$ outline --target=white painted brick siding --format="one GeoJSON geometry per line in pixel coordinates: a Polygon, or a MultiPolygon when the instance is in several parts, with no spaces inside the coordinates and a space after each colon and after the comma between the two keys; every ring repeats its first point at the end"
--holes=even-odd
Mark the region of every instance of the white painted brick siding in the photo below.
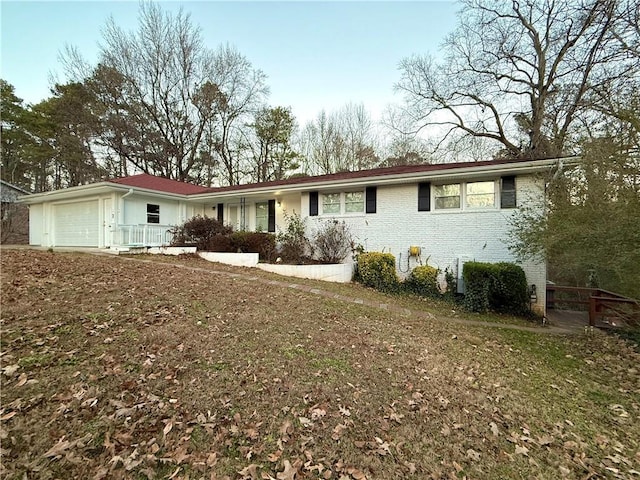
{"type": "MultiPolygon", "coordinates": [[[[457,270],[459,258],[484,262],[516,261],[508,249],[506,241],[510,227],[508,220],[518,210],[497,208],[482,210],[433,210],[426,212],[417,211],[418,191],[417,183],[408,185],[382,186],[377,188],[377,213],[371,214],[308,217],[309,231],[313,232],[321,222],[333,218],[346,221],[349,225],[357,243],[362,244],[366,251],[382,251],[391,253],[395,256],[398,271],[401,276],[418,264],[414,258],[408,259],[408,248],[413,245],[421,247],[421,260],[442,270],[448,267],[461,275],[457,270]]],[[[541,205],[543,194],[542,182],[531,176],[520,176],[516,179],[518,204],[536,202],[541,205]]],[[[538,299],[536,309],[543,311],[546,282],[546,267],[544,263],[528,262],[521,264],[527,276],[528,283],[536,285],[538,299]]],[[[302,217],[308,216],[309,199],[307,194],[302,194],[302,217]]]]}

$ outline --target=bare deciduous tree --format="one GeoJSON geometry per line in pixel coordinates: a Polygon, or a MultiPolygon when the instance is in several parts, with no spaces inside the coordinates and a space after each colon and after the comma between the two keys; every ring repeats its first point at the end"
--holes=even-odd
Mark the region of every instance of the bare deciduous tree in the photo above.
{"type": "Polygon", "coordinates": [[[502,148],[502,155],[515,158],[539,158],[562,155],[570,150],[577,131],[582,128],[584,117],[590,109],[591,93],[639,73],[638,62],[621,45],[624,41],[630,50],[637,35],[637,26],[630,17],[633,3],[616,0],[524,0],[508,2],[496,2],[485,0],[465,0],[457,29],[445,40],[443,61],[437,61],[428,56],[415,56],[404,59],[401,65],[402,77],[396,88],[405,96],[404,114],[412,120],[415,131],[430,127],[439,130],[442,145],[454,133],[489,139],[502,148]]]}
{"type": "Polygon", "coordinates": [[[362,104],[355,104],[349,103],[338,111],[330,114],[323,110],[318,115],[315,120],[307,123],[300,136],[299,147],[305,161],[304,167],[307,173],[320,174],[328,174],[343,171],[361,170],[377,166],[380,160],[378,155],[379,143],[375,125],[370,116],[362,104]]]}
{"type": "Polygon", "coordinates": [[[243,156],[232,147],[238,144],[238,130],[263,102],[268,92],[264,75],[233,47],[226,45],[213,50],[204,46],[200,30],[181,9],[176,15],[164,12],[155,3],[141,3],[138,30],[127,33],[110,18],[104,30],[98,66],[91,68],[70,48],[61,56],[71,75],[86,82],[98,101],[95,108],[101,124],[100,141],[105,162],[120,174],[129,174],[128,166],[132,165],[145,172],[179,180],[212,183],[218,173],[223,183],[236,184],[241,180],[244,169],[240,164],[243,156]]]}
{"type": "Polygon", "coordinates": [[[214,129],[213,138],[214,138],[213,149],[221,163],[221,176],[226,184],[233,185],[240,184],[250,167],[243,163],[244,158],[242,150],[248,149],[248,144],[242,139],[247,135],[243,131],[252,118],[263,106],[269,91],[266,85],[266,75],[261,71],[253,68],[250,62],[234,48],[228,45],[223,45],[215,53],[211,77],[219,87],[224,99],[220,104],[217,113],[217,124],[214,129]]]}

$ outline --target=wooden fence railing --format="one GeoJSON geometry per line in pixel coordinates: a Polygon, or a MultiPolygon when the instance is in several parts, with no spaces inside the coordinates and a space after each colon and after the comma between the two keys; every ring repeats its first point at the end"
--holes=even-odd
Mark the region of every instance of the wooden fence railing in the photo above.
{"type": "Polygon", "coordinates": [[[606,327],[629,326],[640,327],[640,302],[616,293],[597,288],[560,286],[549,284],[547,288],[547,309],[567,309],[562,307],[568,306],[589,311],[589,326],[602,326],[606,327]]]}

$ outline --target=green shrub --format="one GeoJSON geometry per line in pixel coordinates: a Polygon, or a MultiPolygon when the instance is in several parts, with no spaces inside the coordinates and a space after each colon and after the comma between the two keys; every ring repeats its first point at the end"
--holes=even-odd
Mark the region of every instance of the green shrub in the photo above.
{"type": "Polygon", "coordinates": [[[412,293],[422,296],[428,296],[432,297],[441,295],[440,294],[437,277],[440,272],[437,268],[427,265],[415,267],[405,281],[405,288],[412,293]]]}
{"type": "Polygon", "coordinates": [[[357,260],[357,271],[358,273],[357,280],[363,284],[377,289],[383,291],[392,292],[398,290],[399,282],[396,271],[396,263],[395,258],[391,253],[369,252],[359,253],[357,260]]]}
{"type": "Polygon", "coordinates": [[[463,305],[468,311],[484,313],[489,310],[489,291],[493,276],[491,272],[493,266],[490,264],[475,262],[468,262],[464,264],[463,273],[463,277],[465,289],[463,305]]]}
{"type": "Polygon", "coordinates": [[[194,245],[200,250],[209,250],[211,239],[218,235],[227,235],[232,232],[232,228],[224,225],[214,218],[198,215],[186,221],[183,225],[172,228],[173,239],[171,244],[175,246],[194,245]]]}
{"type": "Polygon", "coordinates": [[[216,235],[210,239],[207,245],[206,251],[219,252],[234,253],[238,251],[234,244],[232,240],[231,235],[216,235]]]}
{"type": "Polygon", "coordinates": [[[287,223],[285,230],[277,235],[277,240],[279,244],[279,254],[283,262],[289,264],[303,264],[307,259],[313,255],[312,247],[306,235],[306,226],[304,220],[296,213],[289,215],[285,212],[284,216],[287,223]]]}
{"type": "Polygon", "coordinates": [[[529,289],[525,273],[521,267],[513,263],[506,262],[496,263],[498,281],[494,283],[494,289],[490,293],[489,301],[492,308],[499,312],[521,315],[527,313],[530,307],[530,298],[529,289]]]}
{"type": "Polygon", "coordinates": [[[525,274],[522,268],[512,263],[504,262],[494,264],[477,262],[468,262],[464,265],[463,276],[465,284],[465,290],[464,305],[468,310],[476,312],[485,312],[490,309],[499,312],[519,315],[527,313],[529,300],[528,287],[525,274]]]}
{"type": "Polygon", "coordinates": [[[240,232],[235,232],[230,235],[230,241],[234,252],[251,253],[258,253],[261,261],[272,261],[275,257],[276,246],[275,243],[275,235],[263,232],[256,232],[238,231],[240,232]]]}
{"type": "Polygon", "coordinates": [[[455,299],[457,292],[457,277],[453,269],[449,267],[446,267],[444,273],[445,287],[444,296],[450,299],[455,299]]]}

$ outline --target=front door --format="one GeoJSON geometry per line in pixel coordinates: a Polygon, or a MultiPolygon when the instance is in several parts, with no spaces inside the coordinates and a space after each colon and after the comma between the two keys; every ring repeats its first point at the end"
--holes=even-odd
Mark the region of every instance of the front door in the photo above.
{"type": "Polygon", "coordinates": [[[229,207],[229,214],[228,223],[235,231],[239,231],[240,221],[239,214],[240,206],[232,203],[229,207]]]}

